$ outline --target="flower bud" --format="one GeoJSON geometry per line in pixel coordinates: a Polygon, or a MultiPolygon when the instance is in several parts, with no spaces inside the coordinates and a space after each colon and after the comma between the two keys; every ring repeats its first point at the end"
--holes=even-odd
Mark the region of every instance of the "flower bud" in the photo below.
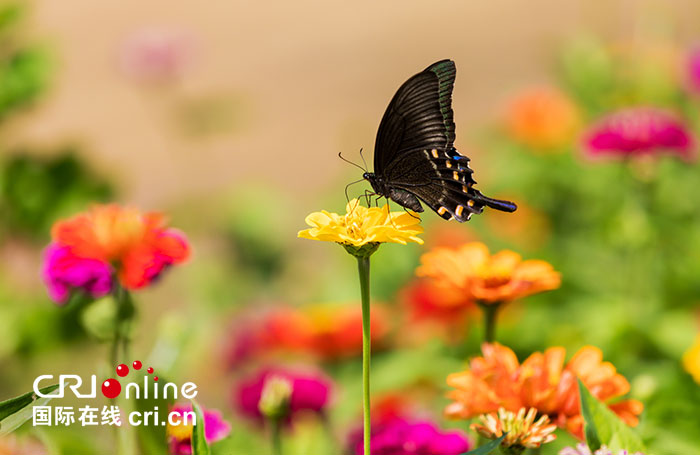
{"type": "Polygon", "coordinates": [[[258,404],[258,408],[265,417],[272,419],[280,419],[286,417],[289,412],[290,402],[292,391],[292,384],[288,379],[278,375],[272,375],[266,379],[263,388],[260,399],[258,404]]]}

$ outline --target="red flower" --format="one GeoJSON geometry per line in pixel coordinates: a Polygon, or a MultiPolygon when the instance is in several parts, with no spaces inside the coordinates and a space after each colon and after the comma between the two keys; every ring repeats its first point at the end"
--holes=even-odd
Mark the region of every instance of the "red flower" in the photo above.
{"type": "Polygon", "coordinates": [[[96,205],[86,212],[56,223],[52,229],[52,241],[60,247],[67,247],[72,255],[81,258],[98,260],[114,268],[122,286],[128,289],[137,289],[148,285],[160,275],[168,266],[184,262],[190,254],[189,244],[183,234],[174,229],[166,227],[163,216],[156,213],[143,213],[131,208],[124,208],[117,205],[96,205]]]}

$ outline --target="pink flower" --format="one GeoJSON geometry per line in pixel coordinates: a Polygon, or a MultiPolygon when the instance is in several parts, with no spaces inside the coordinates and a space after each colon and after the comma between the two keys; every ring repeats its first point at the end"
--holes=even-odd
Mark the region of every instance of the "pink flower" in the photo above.
{"type": "Polygon", "coordinates": [[[135,33],[126,41],[121,53],[121,66],[126,73],[134,78],[146,81],[166,81],[174,79],[181,75],[191,59],[193,52],[193,47],[190,37],[179,31],[162,28],[149,28],[135,33]]]}
{"type": "MultiPolygon", "coordinates": [[[[192,405],[188,404],[176,404],[170,410],[171,413],[176,413],[180,415],[180,425],[174,425],[168,424],[166,431],[168,437],[170,448],[171,455],[189,455],[192,453],[191,446],[191,439],[193,428],[193,423],[191,420],[192,405]]],[[[210,444],[224,438],[229,434],[231,429],[230,424],[223,420],[220,412],[216,410],[208,410],[202,407],[201,410],[203,414],[205,439],[210,444]]]]}
{"type": "Polygon", "coordinates": [[[287,379],[291,383],[292,389],[289,405],[289,413],[288,420],[294,417],[296,413],[307,411],[322,414],[329,401],[331,390],[331,382],[319,373],[298,372],[277,368],[267,368],[261,370],[252,377],[241,382],[235,387],[232,399],[233,404],[242,415],[261,422],[263,417],[259,409],[259,405],[265,383],[268,378],[274,377],[287,379]]]}
{"type": "Polygon", "coordinates": [[[96,259],[78,257],[72,253],[70,247],[60,246],[56,244],[49,244],[44,253],[44,260],[42,275],[47,287],[50,298],[60,304],[65,304],[69,298],[72,291],[79,290],[95,298],[101,297],[108,294],[112,288],[112,271],[110,265],[104,262],[96,259]]]}
{"type": "MultiPolygon", "coordinates": [[[[372,454],[391,455],[459,455],[468,451],[471,445],[465,434],[460,431],[440,431],[435,424],[427,421],[415,421],[411,422],[400,418],[396,418],[372,425],[370,444],[372,454]]],[[[362,431],[360,428],[349,437],[350,452],[356,455],[364,455],[362,431]]]]}
{"type": "Polygon", "coordinates": [[[695,47],[688,55],[686,62],[686,79],[689,90],[697,94],[700,93],[700,47],[695,47]]]}
{"type": "Polygon", "coordinates": [[[635,156],[665,152],[674,153],[685,159],[689,159],[693,156],[695,140],[689,128],[678,118],[669,112],[649,107],[632,107],[613,112],[600,120],[590,128],[584,139],[584,145],[588,153],[593,156],[600,155],[635,156]]]}

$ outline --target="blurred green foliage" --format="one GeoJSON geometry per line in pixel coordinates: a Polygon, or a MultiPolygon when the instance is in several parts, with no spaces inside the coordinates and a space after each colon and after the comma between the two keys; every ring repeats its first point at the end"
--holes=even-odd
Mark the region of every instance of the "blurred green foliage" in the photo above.
{"type": "Polygon", "coordinates": [[[81,161],[77,157],[75,150],[69,148],[61,150],[53,157],[39,156],[35,153],[17,152],[12,153],[9,158],[0,163],[0,212],[4,218],[1,230],[34,238],[46,238],[52,223],[62,216],[67,216],[83,208],[89,203],[109,200],[114,194],[113,186],[105,180],[97,176],[81,161]]]}
{"type": "Polygon", "coordinates": [[[0,121],[4,119],[11,113],[31,103],[41,94],[47,83],[49,68],[49,61],[47,53],[39,46],[25,45],[20,27],[25,9],[24,5],[13,3],[6,3],[0,6],[0,121]]]}

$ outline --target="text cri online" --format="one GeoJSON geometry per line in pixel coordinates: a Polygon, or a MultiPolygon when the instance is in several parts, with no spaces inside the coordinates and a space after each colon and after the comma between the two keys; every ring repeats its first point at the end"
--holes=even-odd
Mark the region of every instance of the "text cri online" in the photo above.
{"type": "Polygon", "coordinates": [[[178,412],[172,412],[168,413],[167,420],[160,421],[158,407],[155,407],[153,411],[143,411],[145,412],[133,411],[128,414],[128,421],[131,426],[164,426],[168,425],[173,426],[177,426],[181,425],[185,426],[196,425],[196,413],[192,411],[178,412]]]}

